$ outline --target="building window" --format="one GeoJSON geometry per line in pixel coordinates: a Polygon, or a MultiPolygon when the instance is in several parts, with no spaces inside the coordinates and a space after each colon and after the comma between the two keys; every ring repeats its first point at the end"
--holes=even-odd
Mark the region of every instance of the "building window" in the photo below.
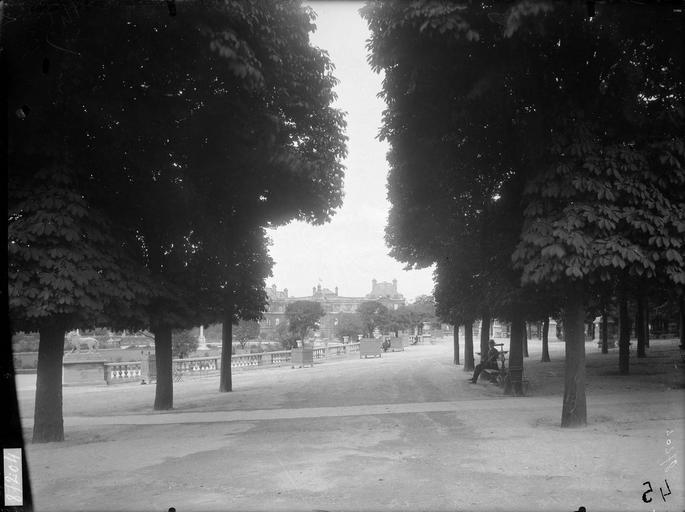
{"type": "Polygon", "coordinates": [[[275,321],[275,325],[278,326],[280,322],[280,318],[276,318],[275,321]]]}

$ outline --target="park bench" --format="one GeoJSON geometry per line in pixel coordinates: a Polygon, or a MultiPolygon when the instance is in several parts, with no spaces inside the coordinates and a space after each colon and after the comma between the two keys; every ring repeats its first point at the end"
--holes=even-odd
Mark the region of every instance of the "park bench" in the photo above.
{"type": "MultiPolygon", "coordinates": [[[[504,382],[504,378],[506,374],[506,357],[507,351],[502,350],[503,343],[495,344],[495,346],[498,347],[499,355],[498,359],[499,361],[498,365],[498,369],[490,368],[486,368],[482,370],[481,375],[485,376],[489,381],[500,386],[502,386],[504,382]]],[[[478,352],[475,354],[479,355],[482,353],[478,352]]]]}
{"type": "Polygon", "coordinates": [[[514,394],[525,396],[528,392],[529,386],[529,380],[525,378],[523,367],[506,367],[506,354],[509,352],[502,350],[504,343],[496,344],[499,349],[499,360],[498,369],[493,369],[487,368],[482,370],[481,375],[484,375],[492,383],[504,388],[506,393],[513,390],[514,394]]]}

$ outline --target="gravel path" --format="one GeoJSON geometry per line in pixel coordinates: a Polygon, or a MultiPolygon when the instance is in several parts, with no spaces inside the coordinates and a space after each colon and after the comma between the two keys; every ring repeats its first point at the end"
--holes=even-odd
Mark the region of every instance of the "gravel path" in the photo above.
{"type": "MultiPolygon", "coordinates": [[[[488,384],[469,385],[463,368],[452,365],[451,342],[446,342],[413,346],[402,352],[384,354],[381,359],[332,359],[307,369],[280,368],[235,372],[233,393],[218,393],[216,377],[191,380],[176,385],[174,411],[151,412],[155,386],[133,385],[64,388],[66,442],[27,446],[37,510],[79,511],[118,510],[254,510],[576,510],[582,505],[588,510],[682,510],[685,504],[683,375],[674,341],[653,341],[647,360],[633,360],[630,377],[617,375],[617,352],[602,356],[588,343],[588,426],[581,429],[560,429],[563,344],[552,345],[552,363],[539,363],[539,346],[532,342],[525,369],[531,381],[531,397],[502,397],[500,389],[488,384]],[[667,472],[665,449],[670,438],[678,463],[667,472]],[[648,480],[656,491],[648,505],[641,500],[648,480]],[[672,493],[662,499],[658,489],[667,478],[672,493]]],[[[19,376],[20,400],[25,427],[30,427],[34,392],[30,376],[19,376]]]]}

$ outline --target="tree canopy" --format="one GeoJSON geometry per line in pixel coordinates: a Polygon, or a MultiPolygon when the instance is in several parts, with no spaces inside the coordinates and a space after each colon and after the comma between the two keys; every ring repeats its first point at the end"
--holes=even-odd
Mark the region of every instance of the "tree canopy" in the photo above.
{"type": "Polygon", "coordinates": [[[379,301],[364,301],[357,308],[357,314],[359,315],[363,329],[363,334],[372,338],[376,329],[382,332],[385,331],[390,320],[390,312],[386,306],[379,301]]]}
{"type": "Polygon", "coordinates": [[[647,278],[682,287],[684,277],[682,257],[685,173],[683,163],[682,27],[674,7],[601,4],[590,17],[585,5],[520,1],[501,6],[478,2],[467,5],[421,0],[411,3],[369,2],[363,10],[372,32],[369,44],[371,67],[385,73],[381,95],[387,102],[380,137],[390,142],[388,191],[392,206],[385,235],[394,256],[412,267],[436,264],[436,294],[440,315],[455,322],[476,315],[479,303],[493,309],[492,313],[518,320],[540,310],[534,297],[555,301],[561,294],[567,318],[567,381],[561,425],[585,424],[582,322],[588,297],[584,285],[611,279],[647,278]],[[552,285],[566,287],[562,294],[551,293],[552,285]]]}
{"type": "MultiPolygon", "coordinates": [[[[155,334],[158,376],[155,409],[172,408],[171,352],[172,330],[218,319],[258,318],[267,301],[262,286],[271,269],[264,228],[297,219],[318,223],[327,221],[342,202],[343,158],[346,154],[343,113],[333,107],[333,66],[325,52],[309,44],[315,14],[295,0],[275,3],[263,0],[218,3],[186,2],[178,5],[176,16],[170,16],[164,4],[121,5],[110,0],[82,4],[44,1],[12,4],[7,9],[3,33],[8,43],[8,104],[9,224],[15,246],[10,251],[10,292],[16,304],[12,320],[19,320],[33,296],[60,297],[59,307],[44,311],[40,325],[51,325],[52,336],[42,336],[41,351],[50,343],[63,344],[63,327],[55,328],[55,314],[69,309],[107,313],[106,323],[128,322],[131,314],[155,334]],[[49,185],[44,176],[54,168],[66,170],[70,196],[59,179],[49,185]],[[31,201],[25,192],[45,185],[47,193],[31,201]],[[76,249],[61,250],[65,242],[83,240],[76,249]],[[85,292],[85,286],[104,274],[107,279],[85,292]],[[71,218],[57,209],[73,203],[71,218]],[[135,295],[141,284],[146,294],[142,298],[135,295]],[[43,277],[31,283],[36,268],[43,277]],[[79,266],[61,265],[78,258],[79,266]]],[[[50,358],[52,366],[61,366],[61,347],[50,358]]],[[[55,371],[49,389],[60,388],[55,371]]]]}
{"type": "Polygon", "coordinates": [[[307,335],[310,330],[317,330],[319,325],[319,320],[326,314],[320,302],[313,301],[296,301],[288,304],[285,310],[285,314],[288,319],[288,330],[304,343],[307,339],[307,335]]]}

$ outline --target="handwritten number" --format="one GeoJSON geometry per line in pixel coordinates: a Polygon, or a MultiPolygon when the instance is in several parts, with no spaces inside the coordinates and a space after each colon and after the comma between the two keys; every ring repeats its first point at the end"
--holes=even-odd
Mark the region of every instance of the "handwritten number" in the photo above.
{"type": "Polygon", "coordinates": [[[667,496],[671,494],[670,488],[666,480],[664,480],[667,488],[669,492],[665,494],[663,492],[662,488],[660,487],[661,494],[664,501],[665,503],[665,496],[667,496]]]}
{"type": "Polygon", "coordinates": [[[650,482],[649,481],[645,482],[644,481],[643,485],[647,485],[649,486],[649,490],[642,494],[642,500],[646,503],[650,503],[652,500],[652,498],[647,499],[647,494],[648,494],[654,491],[653,490],[650,482]]]}

